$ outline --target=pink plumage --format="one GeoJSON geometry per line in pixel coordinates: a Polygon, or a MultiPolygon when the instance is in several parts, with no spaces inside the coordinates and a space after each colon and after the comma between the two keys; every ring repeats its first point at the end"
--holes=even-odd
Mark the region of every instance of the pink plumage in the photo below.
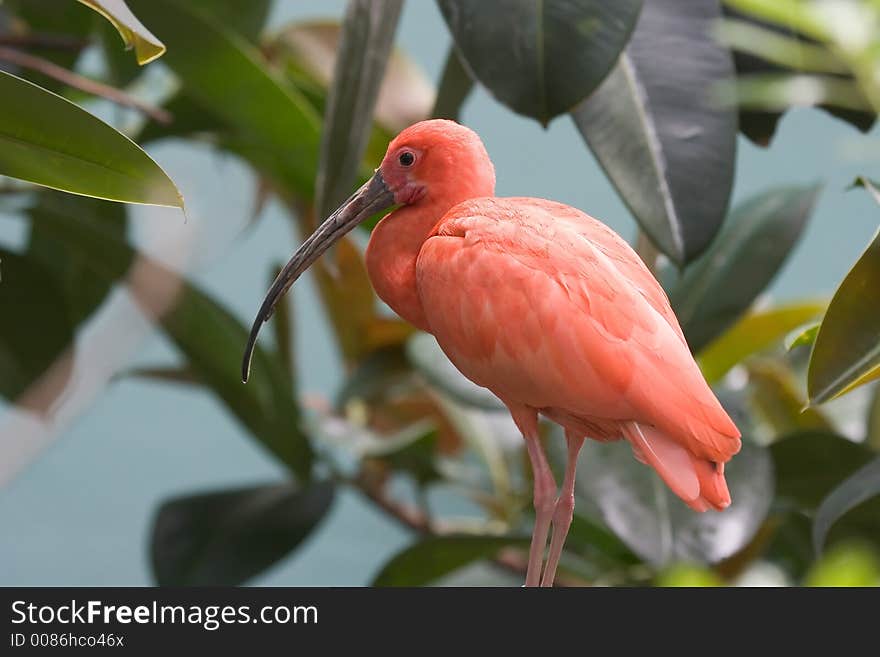
{"type": "Polygon", "coordinates": [[[584,438],[629,441],[635,457],[655,469],[668,486],[694,510],[722,509],[731,504],[723,466],[740,448],[740,433],[704,380],[662,287],[629,245],[605,225],[574,208],[544,199],[494,197],[495,170],[478,135],[453,121],[430,120],[411,126],[393,140],[374,178],[323,224],[296,254],[269,293],[252,332],[252,342],[278,296],[334,240],[369,213],[393,203],[403,206],[384,217],[373,232],[366,254],[367,271],[378,295],[406,320],[434,335],[446,355],[467,378],[491,390],[506,404],[525,439],[534,472],[536,519],[526,584],[551,585],[571,520],[576,460],[584,438]],[[568,444],[568,463],[559,496],[536,430],[539,414],[563,426],[568,444]],[[551,523],[553,528],[548,561],[541,577],[543,556],[551,523]]]}

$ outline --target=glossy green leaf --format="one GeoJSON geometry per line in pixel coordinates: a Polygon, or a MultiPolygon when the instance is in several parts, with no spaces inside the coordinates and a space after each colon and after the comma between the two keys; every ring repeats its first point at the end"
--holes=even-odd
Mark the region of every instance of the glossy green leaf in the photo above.
{"type": "Polygon", "coordinates": [[[316,209],[318,217],[326,217],[350,195],[372,130],[374,109],[390,53],[402,5],[402,0],[350,0],[343,24],[332,84],[329,90],[321,137],[321,145],[316,186],[316,209]]]}
{"type": "Polygon", "coordinates": [[[470,94],[474,86],[473,80],[463,64],[460,56],[453,46],[448,51],[437,93],[436,101],[431,114],[433,118],[444,118],[459,121],[462,106],[470,94]]]}
{"type": "Polygon", "coordinates": [[[790,351],[803,346],[810,346],[814,343],[818,333],[819,323],[815,322],[804,325],[795,329],[786,337],[785,342],[786,349],[790,351]]]}
{"type": "Polygon", "coordinates": [[[847,275],[833,296],[818,332],[810,360],[807,379],[810,404],[818,404],[839,396],[858,386],[880,377],[880,304],[871,302],[880,287],[880,233],[878,233],[847,275]]]}
{"type": "Polygon", "coordinates": [[[183,200],[174,184],[165,173],[140,147],[108,125],[74,104],[27,81],[0,71],[0,168],[0,174],[71,193],[122,202],[183,207],[183,200]]]}
{"type": "Polygon", "coordinates": [[[697,360],[706,379],[711,383],[718,381],[733,367],[749,356],[764,350],[781,342],[791,330],[820,315],[825,307],[825,303],[799,303],[751,312],[742,317],[739,321],[699,352],[697,360]]]}
{"type": "Polygon", "coordinates": [[[826,496],[846,477],[872,460],[872,451],[863,446],[852,442],[834,433],[818,431],[808,431],[793,434],[772,444],[769,449],[773,459],[776,476],[776,487],[777,497],[792,503],[800,510],[810,513],[814,512],[826,496]]]}
{"type": "Polygon", "coordinates": [[[670,294],[670,298],[692,350],[698,352],[734,323],[751,305],[755,299],[774,278],[800,237],[821,188],[814,185],[805,187],[788,187],[776,188],[759,195],[735,207],[709,250],[690,266],[670,294]]]}
{"type": "Polygon", "coordinates": [[[152,568],[157,584],[161,586],[229,586],[241,584],[258,575],[288,555],[302,544],[329,510],[334,497],[334,485],[329,482],[318,482],[302,488],[292,483],[267,485],[181,497],[165,502],[158,511],[153,526],[150,550],[152,568]]]}
{"type": "Polygon", "coordinates": [[[880,458],[876,458],[851,475],[823,499],[816,512],[813,528],[813,541],[816,551],[820,552],[824,544],[830,529],[842,516],[857,506],[870,499],[880,495],[880,458]]]}
{"type": "Polygon", "coordinates": [[[158,318],[162,328],[185,356],[189,365],[209,389],[225,403],[226,407],[266,449],[305,481],[310,477],[313,452],[301,429],[296,393],[276,354],[258,346],[254,354],[255,372],[247,386],[240,384],[239,355],[248,333],[241,322],[214,300],[157,263],[137,254],[117,236],[88,221],[58,213],[42,213],[31,218],[71,252],[77,252],[96,275],[103,276],[108,282],[117,280],[119,270],[127,269],[137,259],[141,283],[172,288],[179,285],[174,307],[158,318]]]}
{"type": "Polygon", "coordinates": [[[457,535],[424,538],[396,555],[383,566],[373,581],[371,586],[423,586],[476,561],[491,558],[504,548],[528,549],[529,538],[506,537],[500,536],[457,535]]]}
{"type": "Polygon", "coordinates": [[[467,406],[489,410],[505,410],[503,403],[490,391],[470,381],[459,372],[442,351],[433,336],[425,333],[416,333],[407,341],[406,352],[410,361],[415,368],[428,382],[453,399],[467,406]]]}
{"type": "Polygon", "coordinates": [[[643,230],[663,253],[682,266],[707,249],[724,221],[732,186],[736,147],[736,110],[711,103],[709,92],[713,83],[733,76],[732,56],[711,37],[711,27],[721,14],[716,2],[683,3],[678,0],[652,0],[644,5],[633,36],[613,71],[593,94],[572,112],[574,122],[643,230]]]}
{"type": "Polygon", "coordinates": [[[612,68],[626,44],[635,25],[642,4],[642,0],[621,0],[611,3],[594,0],[502,0],[490,3],[478,0],[438,0],[439,6],[456,42],[456,46],[469,70],[498,100],[516,112],[536,119],[545,125],[555,116],[569,111],[596,89],[612,68]]]}
{"type": "Polygon", "coordinates": [[[130,10],[124,0],[77,0],[82,4],[86,5],[102,15],[115,27],[125,44],[126,49],[134,49],[137,62],[142,65],[146,64],[160,57],[165,51],[165,45],[147,29],[130,10]]]}
{"type": "Polygon", "coordinates": [[[52,365],[66,349],[72,348],[74,327],[63,290],[57,278],[35,257],[23,256],[0,248],[0,315],[0,395],[14,401],[52,365]]]}
{"type": "Polygon", "coordinates": [[[233,30],[223,25],[205,9],[182,0],[130,0],[131,8],[161,35],[169,49],[163,60],[181,79],[188,95],[208,112],[213,114],[235,131],[234,146],[238,151],[289,189],[305,199],[313,198],[318,153],[320,118],[303,96],[284,82],[272,71],[258,50],[233,30]]]}
{"type": "Polygon", "coordinates": [[[586,441],[579,460],[576,484],[577,504],[587,503],[597,506],[605,524],[637,554],[654,565],[666,565],[679,561],[713,563],[729,557],[748,543],[767,515],[773,495],[773,473],[769,455],[765,449],[748,443],[725,466],[725,474],[732,500],[731,505],[722,513],[697,513],[691,510],[668,489],[650,468],[636,461],[627,444],[586,441]]]}

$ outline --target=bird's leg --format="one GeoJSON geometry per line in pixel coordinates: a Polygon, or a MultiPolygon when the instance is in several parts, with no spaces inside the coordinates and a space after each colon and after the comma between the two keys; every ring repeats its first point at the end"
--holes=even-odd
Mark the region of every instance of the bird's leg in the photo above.
{"type": "Polygon", "coordinates": [[[567,450],[568,454],[564,479],[559,497],[556,502],[552,518],[553,529],[548,559],[541,582],[541,587],[548,587],[553,585],[556,571],[562,552],[565,540],[572,521],[574,505],[574,488],[578,455],[583,444],[584,437],[575,435],[566,430],[567,450]]]}
{"type": "Polygon", "coordinates": [[[528,566],[525,586],[539,586],[542,562],[548,534],[555,507],[556,483],[536,431],[525,436],[533,473],[534,487],[534,494],[533,498],[536,517],[530,548],[528,566]]]}

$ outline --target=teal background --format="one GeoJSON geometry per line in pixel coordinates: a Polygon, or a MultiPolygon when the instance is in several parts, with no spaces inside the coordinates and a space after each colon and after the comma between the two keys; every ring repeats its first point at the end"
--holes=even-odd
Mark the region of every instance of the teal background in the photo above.
{"type": "MultiPolygon", "coordinates": [[[[167,496],[273,480],[282,473],[210,395],[198,389],[125,379],[98,391],[81,412],[62,417],[44,446],[24,432],[19,418],[7,405],[0,408],[0,585],[150,585],[147,548],[149,522],[158,504],[167,496]],[[27,451],[36,454],[27,466],[17,467],[27,451]]],[[[271,203],[254,229],[246,228],[255,181],[243,164],[204,148],[166,141],[150,151],[180,185],[190,206],[186,224],[176,211],[135,208],[133,238],[146,251],[171,263],[185,262],[196,283],[226,303],[244,321],[249,323],[267,286],[269,263],[286,258],[297,243],[280,208],[271,203]]],[[[880,213],[864,192],[844,190],[856,174],[877,175],[880,146],[877,130],[868,137],[816,110],[798,110],[785,117],[771,150],[758,149],[740,138],[734,203],[773,185],[825,181],[825,189],[805,237],[770,290],[775,299],[811,298],[831,292],[877,228],[880,213]]],[[[527,195],[550,198],[574,205],[605,221],[629,239],[636,227],[567,117],[554,120],[547,130],[506,110],[479,88],[467,103],[462,119],[482,136],[497,168],[498,195],[527,195]]],[[[359,585],[368,583],[375,571],[411,537],[354,494],[342,493],[328,517],[301,550],[252,582],[263,585],[359,585]]],[[[87,355],[101,361],[117,351],[128,364],[176,363],[175,351],[160,334],[150,332],[122,293],[118,292],[80,337],[87,355]]],[[[296,293],[296,332],[302,390],[311,395],[332,396],[342,373],[308,277],[296,293]]],[[[398,43],[435,81],[439,75],[450,39],[434,2],[408,2],[398,31],[398,43]]],[[[302,17],[341,17],[345,3],[278,1],[270,21],[274,27],[302,17]]],[[[16,246],[27,232],[23,221],[0,207],[0,242],[16,246]]],[[[441,507],[466,513],[471,511],[440,490],[434,501],[441,507]]]]}

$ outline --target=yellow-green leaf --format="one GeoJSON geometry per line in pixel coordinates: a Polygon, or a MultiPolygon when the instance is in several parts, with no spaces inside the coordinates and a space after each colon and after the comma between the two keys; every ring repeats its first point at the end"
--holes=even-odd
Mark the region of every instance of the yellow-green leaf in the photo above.
{"type": "Polygon", "coordinates": [[[154,205],[183,207],[183,198],[167,174],[136,144],[113,128],[73,103],[22,79],[0,70],[0,174],[71,193],[114,201],[154,205]]]}
{"type": "Polygon", "coordinates": [[[697,359],[706,378],[711,383],[716,382],[734,366],[748,356],[768,348],[785,337],[789,332],[821,314],[826,305],[818,302],[803,303],[781,306],[762,311],[752,311],[700,352],[697,359]]]}
{"type": "Polygon", "coordinates": [[[841,395],[880,376],[880,306],[877,302],[877,292],[880,287],[880,233],[878,233],[835,292],[819,330],[811,357],[808,373],[808,391],[811,404],[823,403],[841,395]]]}
{"type": "Polygon", "coordinates": [[[136,58],[140,65],[144,65],[160,57],[166,50],[165,45],[146,28],[131,11],[123,0],[77,0],[81,3],[91,8],[106,18],[116,29],[124,41],[126,49],[134,49],[136,58]]]}

